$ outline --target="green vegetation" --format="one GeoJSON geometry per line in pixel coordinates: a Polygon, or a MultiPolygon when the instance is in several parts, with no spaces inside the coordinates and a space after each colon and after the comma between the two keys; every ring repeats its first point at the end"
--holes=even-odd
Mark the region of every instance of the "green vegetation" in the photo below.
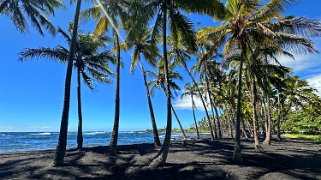
{"type": "MultiPolygon", "coordinates": [[[[54,165],[63,166],[66,149],[70,103],[70,92],[73,68],[78,68],[79,104],[79,132],[82,132],[82,124],[80,100],[80,73],[87,84],[91,87],[91,78],[104,82],[107,75],[112,73],[106,71],[106,59],[115,59],[115,105],[114,124],[109,148],[111,156],[117,153],[117,147],[120,116],[120,74],[123,51],[132,52],[130,72],[139,65],[142,71],[153,130],[146,130],[154,133],[154,144],[159,146],[158,131],[165,132],[165,138],[159,152],[148,166],[157,167],[165,165],[171,139],[171,132],[185,132],[171,103],[181,94],[192,99],[191,106],[193,108],[194,124],[187,132],[210,132],[212,140],[221,138],[224,133],[235,139],[233,159],[236,163],[242,161],[241,146],[241,136],[254,139],[253,150],[264,153],[259,141],[260,130],[265,138],[263,143],[270,146],[273,129],[277,132],[277,139],[281,141],[281,130],[312,132],[320,131],[321,113],[321,100],[307,82],[294,75],[290,69],[279,62],[278,57],[285,56],[295,59],[295,55],[317,54],[318,52],[312,40],[317,37],[321,37],[321,22],[303,17],[285,16],[283,11],[294,1],[290,0],[272,0],[268,1],[250,0],[229,0],[223,1],[213,0],[129,0],[88,2],[92,7],[80,13],[82,0],[77,0],[75,14],[69,34],[59,31],[67,40],[68,48],[60,46],[54,49],[44,48],[23,53],[24,57],[48,57],[66,62],[67,66],[61,124],[54,165]],[[157,130],[151,97],[155,89],[159,89],[165,93],[167,113],[166,128],[157,130]],[[195,31],[195,26],[189,18],[190,13],[196,13],[215,19],[216,23],[195,31]],[[78,31],[85,23],[79,23],[80,18],[95,21],[96,26],[93,32],[80,38],[78,31]],[[194,112],[196,108],[194,98],[200,99],[205,112],[204,117],[197,123],[194,112]],[[180,125],[180,129],[172,129],[172,113],[180,125]],[[96,45],[97,39],[111,34],[113,38],[104,38],[96,45]],[[103,52],[112,46],[112,54],[103,52]],[[182,78],[184,73],[188,74],[188,80],[182,78]],[[143,66],[148,66],[152,70],[145,71],[143,66]],[[126,38],[119,38],[120,34],[125,34],[126,38]],[[85,75],[88,69],[92,77],[85,75]],[[180,91],[184,86],[184,92],[180,91]]],[[[42,14],[54,14],[55,9],[63,6],[60,0],[37,1],[0,0],[0,13],[11,18],[16,27],[23,33],[26,29],[25,14],[30,18],[34,26],[42,34],[42,26],[55,35],[56,29],[42,14]]],[[[82,147],[82,137],[79,136],[80,147],[82,147]]]]}
{"type": "Polygon", "coordinates": [[[287,138],[290,138],[299,139],[311,141],[321,143],[321,135],[317,135],[301,134],[285,134],[281,135],[287,138]]]}

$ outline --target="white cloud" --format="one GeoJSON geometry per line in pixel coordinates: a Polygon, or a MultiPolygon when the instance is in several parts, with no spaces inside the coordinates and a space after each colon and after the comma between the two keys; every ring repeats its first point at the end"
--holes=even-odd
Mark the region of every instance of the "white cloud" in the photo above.
{"type": "MultiPolygon", "coordinates": [[[[178,109],[181,109],[192,110],[192,100],[190,96],[183,96],[185,97],[181,98],[174,103],[173,106],[178,109]]],[[[201,110],[204,111],[204,108],[202,102],[200,98],[193,96],[194,100],[197,110],[201,110]]]]}
{"type": "Polygon", "coordinates": [[[314,68],[320,65],[321,65],[321,58],[320,56],[312,55],[296,55],[294,61],[292,58],[284,56],[279,56],[278,59],[280,63],[284,66],[292,68],[294,72],[301,72],[307,70],[311,68],[314,68]]]}
{"type": "Polygon", "coordinates": [[[321,97],[321,74],[319,74],[310,78],[306,79],[310,86],[316,89],[317,90],[317,94],[321,97]]]}

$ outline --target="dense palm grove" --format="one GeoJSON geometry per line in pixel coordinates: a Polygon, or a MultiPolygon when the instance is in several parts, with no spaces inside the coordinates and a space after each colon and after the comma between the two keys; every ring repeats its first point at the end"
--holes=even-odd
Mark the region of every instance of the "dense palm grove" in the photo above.
{"type": "MultiPolygon", "coordinates": [[[[132,51],[130,72],[138,66],[143,76],[147,100],[149,107],[155,147],[161,145],[158,135],[157,125],[152,104],[152,97],[154,90],[161,90],[166,94],[167,120],[165,139],[158,154],[149,165],[155,167],[164,165],[169,151],[173,115],[180,122],[172,105],[172,99],[180,98],[177,92],[184,88],[183,96],[190,96],[192,100],[191,106],[193,110],[195,128],[199,137],[199,129],[209,131],[213,140],[229,136],[235,140],[233,159],[236,163],[242,161],[241,148],[241,137],[253,138],[255,143],[253,148],[259,152],[264,152],[258,139],[264,137],[264,144],[270,145],[273,131],[277,132],[277,139],[281,141],[281,130],[320,132],[320,99],[306,82],[293,74],[289,68],[285,67],[278,61],[278,57],[285,56],[293,58],[299,54],[313,54],[318,53],[311,39],[321,36],[321,22],[303,17],[283,16],[283,10],[294,2],[290,0],[271,0],[265,4],[258,0],[226,0],[225,4],[217,0],[105,0],[93,2],[90,8],[81,11],[82,0],[77,0],[74,19],[70,23],[68,32],[54,26],[45,16],[54,14],[55,9],[64,7],[62,0],[0,0],[0,13],[10,18],[19,31],[26,32],[28,19],[40,34],[44,34],[43,29],[54,35],[58,33],[63,36],[69,46],[44,47],[26,49],[20,53],[20,60],[35,58],[56,60],[67,65],[65,84],[65,91],[59,138],[54,161],[55,166],[63,165],[67,140],[71,79],[74,69],[77,75],[78,111],[79,120],[77,141],[78,149],[82,149],[83,140],[82,130],[81,79],[89,88],[94,89],[93,82],[110,83],[113,76],[115,80],[115,117],[110,147],[110,155],[117,153],[120,106],[120,91],[121,51],[132,51]],[[206,27],[197,31],[193,23],[189,18],[189,13],[196,13],[214,18],[220,24],[206,27]],[[95,21],[97,25],[91,34],[78,33],[80,18],[95,21]],[[195,99],[201,100],[204,110],[204,118],[198,122],[195,117],[195,99]],[[182,81],[181,71],[188,74],[189,79],[184,87],[180,87],[176,81],[182,81]],[[113,64],[117,68],[114,73],[110,69],[113,64]],[[127,35],[123,41],[120,37],[121,33],[127,35]],[[150,70],[145,70],[147,63],[150,70]]],[[[184,129],[180,126],[182,132],[185,136],[184,129]]]]}

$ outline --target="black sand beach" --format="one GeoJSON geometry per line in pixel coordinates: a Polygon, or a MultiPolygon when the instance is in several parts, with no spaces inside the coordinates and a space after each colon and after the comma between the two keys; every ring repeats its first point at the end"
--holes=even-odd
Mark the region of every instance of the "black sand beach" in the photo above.
{"type": "Polygon", "coordinates": [[[166,166],[155,169],[150,169],[144,166],[157,152],[158,148],[154,148],[153,144],[125,145],[118,147],[118,153],[115,157],[108,156],[108,147],[101,147],[87,148],[82,151],[74,150],[68,150],[66,155],[65,166],[61,167],[51,167],[54,154],[53,150],[0,154],[0,179],[79,179],[83,178],[104,179],[321,179],[321,144],[297,140],[291,140],[287,139],[282,142],[275,142],[270,146],[263,146],[266,153],[256,153],[253,147],[253,143],[249,141],[242,142],[244,163],[236,165],[232,162],[233,142],[231,139],[225,139],[218,141],[211,141],[207,139],[201,140],[189,140],[185,143],[178,141],[172,143],[167,161],[166,166]]]}

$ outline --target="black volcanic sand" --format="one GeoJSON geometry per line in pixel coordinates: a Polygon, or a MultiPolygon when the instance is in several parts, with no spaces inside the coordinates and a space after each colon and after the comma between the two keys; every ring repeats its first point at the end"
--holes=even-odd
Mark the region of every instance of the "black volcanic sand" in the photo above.
{"type": "Polygon", "coordinates": [[[321,179],[321,144],[298,140],[291,140],[287,139],[282,142],[274,142],[269,146],[263,145],[265,153],[256,153],[253,148],[253,142],[247,141],[242,141],[243,151],[243,163],[236,165],[231,159],[233,151],[233,141],[230,139],[223,139],[219,141],[213,141],[206,139],[201,140],[189,140],[185,143],[179,142],[173,142],[171,146],[166,165],[163,167],[155,169],[150,169],[144,166],[157,152],[158,148],[154,148],[153,144],[127,145],[119,146],[117,155],[113,157],[109,156],[107,147],[101,147],[87,148],[82,151],[72,150],[67,151],[65,160],[66,164],[62,167],[52,167],[51,165],[54,154],[53,150],[0,154],[0,179],[77,179],[81,178],[104,179],[172,179],[258,179],[321,179]]]}

